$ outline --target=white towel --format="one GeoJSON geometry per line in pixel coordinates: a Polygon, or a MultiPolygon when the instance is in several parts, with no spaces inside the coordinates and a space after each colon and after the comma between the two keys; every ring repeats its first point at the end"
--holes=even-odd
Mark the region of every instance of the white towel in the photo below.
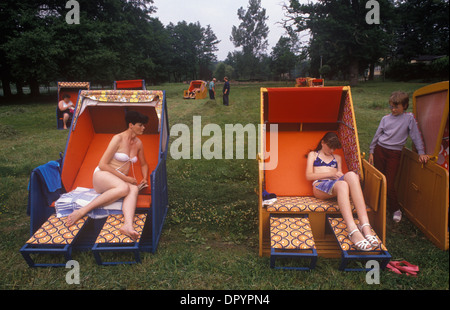
{"type": "MultiPolygon", "coordinates": [[[[55,203],[56,214],[58,218],[67,216],[72,213],[72,212],[85,206],[99,196],[100,194],[93,189],[81,187],[77,187],[76,189],[68,193],[62,194],[58,200],[55,203]]],[[[106,206],[97,208],[88,213],[88,216],[92,218],[97,219],[106,217],[111,214],[122,214],[122,208],[123,198],[116,201],[106,206]]]]}

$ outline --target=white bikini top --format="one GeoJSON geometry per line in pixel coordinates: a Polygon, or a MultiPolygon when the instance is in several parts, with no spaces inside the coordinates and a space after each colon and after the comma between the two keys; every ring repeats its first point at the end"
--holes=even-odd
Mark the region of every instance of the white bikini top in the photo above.
{"type": "Polygon", "coordinates": [[[125,162],[125,163],[129,162],[136,163],[138,159],[137,156],[135,156],[132,158],[130,158],[127,154],[123,153],[115,153],[114,155],[114,159],[116,159],[118,161],[125,162]]]}
{"type": "Polygon", "coordinates": [[[127,154],[123,153],[118,153],[117,151],[114,155],[114,159],[115,159],[118,161],[124,162],[124,164],[118,168],[115,169],[121,173],[123,173],[119,170],[123,167],[129,162],[131,163],[133,175],[135,177],[134,169],[134,165],[133,164],[137,162],[138,159],[136,155],[132,158],[130,158],[127,154]]]}

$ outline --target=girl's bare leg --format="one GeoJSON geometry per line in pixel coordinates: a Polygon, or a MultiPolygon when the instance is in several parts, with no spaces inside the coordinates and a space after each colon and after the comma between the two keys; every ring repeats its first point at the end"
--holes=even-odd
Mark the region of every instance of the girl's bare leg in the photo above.
{"type": "MultiPolygon", "coordinates": [[[[313,190],[315,197],[321,199],[329,199],[337,196],[338,205],[343,218],[347,226],[348,233],[349,233],[358,228],[354,220],[350,202],[350,194],[349,187],[346,181],[337,181],[333,188],[333,195],[329,195],[315,188],[313,190]]],[[[365,239],[363,235],[359,231],[352,234],[352,242],[356,243],[365,239]]]]}
{"type": "MultiPolygon", "coordinates": [[[[369,219],[367,213],[366,205],[360,183],[359,177],[356,173],[352,172],[345,173],[344,179],[347,183],[349,187],[351,197],[355,206],[356,211],[361,225],[367,223],[369,223],[369,219]]],[[[364,236],[373,235],[370,226],[367,225],[362,228],[362,232],[364,236]]]]}

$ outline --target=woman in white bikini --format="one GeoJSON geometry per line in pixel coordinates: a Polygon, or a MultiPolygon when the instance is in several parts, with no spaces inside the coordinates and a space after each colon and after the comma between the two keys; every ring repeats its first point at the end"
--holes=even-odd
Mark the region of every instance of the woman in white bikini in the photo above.
{"type": "Polygon", "coordinates": [[[378,240],[372,233],[368,217],[359,177],[355,172],[351,171],[344,174],[342,173],[341,156],[333,154],[334,150],[342,147],[336,134],[332,132],[328,132],[321,140],[315,150],[311,151],[307,156],[306,179],[313,181],[313,192],[316,198],[323,199],[329,199],[337,196],[338,205],[349,232],[349,237],[358,249],[362,251],[368,251],[375,247],[379,246],[378,240]],[[350,197],[352,198],[357,214],[359,220],[361,224],[357,226],[353,218],[352,210],[350,202],[350,197]]]}
{"type": "Polygon", "coordinates": [[[140,236],[133,228],[133,222],[139,189],[147,186],[148,166],[145,159],[143,145],[141,141],[137,136],[142,135],[145,129],[144,125],[148,122],[148,117],[136,111],[127,111],[125,118],[128,129],[114,136],[110,142],[98,165],[93,174],[93,186],[96,191],[101,194],[89,204],[75,211],[69,215],[66,221],[67,226],[73,225],[76,221],[84,216],[93,209],[107,205],[123,197],[122,211],[124,216],[124,224],[119,231],[135,240],[140,236]],[[134,169],[133,165],[139,159],[143,178],[139,184],[134,177],[127,176],[131,167],[134,176],[134,169]]]}

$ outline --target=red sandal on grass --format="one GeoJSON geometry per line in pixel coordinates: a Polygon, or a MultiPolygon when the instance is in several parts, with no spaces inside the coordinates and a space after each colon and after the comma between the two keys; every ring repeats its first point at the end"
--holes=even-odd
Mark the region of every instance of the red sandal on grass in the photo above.
{"type": "Polygon", "coordinates": [[[408,275],[417,276],[417,272],[419,272],[419,267],[410,263],[406,261],[390,261],[386,267],[392,271],[398,274],[402,274],[403,271],[406,275],[408,275]]]}

